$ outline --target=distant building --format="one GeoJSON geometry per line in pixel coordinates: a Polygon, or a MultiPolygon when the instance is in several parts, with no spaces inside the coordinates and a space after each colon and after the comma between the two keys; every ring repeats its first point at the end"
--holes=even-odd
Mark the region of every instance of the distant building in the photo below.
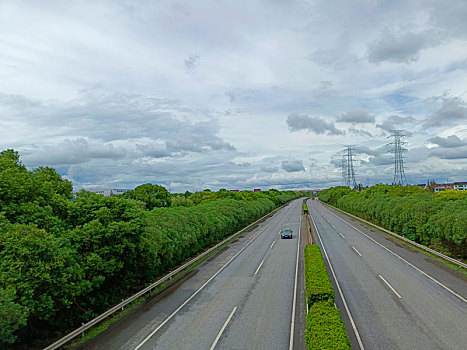
{"type": "Polygon", "coordinates": [[[454,189],[454,183],[446,183],[444,184],[435,184],[435,189],[434,187],[435,193],[437,193],[441,191],[447,190],[454,189]]]}
{"type": "Polygon", "coordinates": [[[237,189],[233,190],[230,190],[230,192],[239,192],[239,190],[237,189]]]}
{"type": "Polygon", "coordinates": [[[102,195],[105,197],[107,197],[115,195],[120,195],[130,190],[128,189],[104,189],[102,190],[89,190],[87,191],[102,195]]]}
{"type": "MultiPolygon", "coordinates": [[[[466,190],[467,192],[467,182],[455,182],[451,183],[445,183],[435,184],[434,187],[434,192],[436,193],[447,190],[451,190],[462,191],[466,190]]],[[[430,187],[426,184],[419,184],[415,185],[417,186],[424,189],[428,189],[430,187]]]]}
{"type": "Polygon", "coordinates": [[[261,189],[254,189],[254,192],[261,192],[261,189]]]}

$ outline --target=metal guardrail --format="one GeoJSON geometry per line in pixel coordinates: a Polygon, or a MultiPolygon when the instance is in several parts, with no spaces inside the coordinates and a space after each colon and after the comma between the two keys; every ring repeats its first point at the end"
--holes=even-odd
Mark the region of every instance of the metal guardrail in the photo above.
{"type": "Polygon", "coordinates": [[[365,223],[387,233],[413,245],[417,246],[417,247],[429,252],[462,268],[467,268],[467,264],[460,261],[452,258],[434,250],[395,233],[377,225],[372,223],[352,214],[346,212],[340,209],[320,201],[322,203],[347,215],[365,223]]]}
{"type": "Polygon", "coordinates": [[[54,350],[67,343],[109,316],[120,310],[130,303],[146,293],[150,292],[159,285],[168,280],[181,271],[229,241],[247,229],[255,225],[284,206],[282,206],[270,212],[259,219],[238,231],[227,238],[183,265],[158,280],[120,303],[83,325],[47,347],[43,350],[54,350]]]}

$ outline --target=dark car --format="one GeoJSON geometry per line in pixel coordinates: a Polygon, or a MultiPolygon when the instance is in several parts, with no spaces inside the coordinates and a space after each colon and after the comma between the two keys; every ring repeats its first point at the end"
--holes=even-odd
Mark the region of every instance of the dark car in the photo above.
{"type": "Polygon", "coordinates": [[[281,235],[281,239],[288,238],[292,239],[292,237],[293,231],[289,228],[283,228],[280,233],[281,235]]]}

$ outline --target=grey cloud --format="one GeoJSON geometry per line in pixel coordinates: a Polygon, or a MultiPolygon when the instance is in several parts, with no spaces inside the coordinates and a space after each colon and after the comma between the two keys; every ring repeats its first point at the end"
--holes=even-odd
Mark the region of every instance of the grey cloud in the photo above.
{"type": "Polygon", "coordinates": [[[319,49],[309,56],[309,59],[313,62],[319,65],[326,67],[331,67],[337,70],[343,70],[347,68],[350,62],[352,64],[357,64],[361,59],[353,55],[349,54],[347,50],[343,50],[339,47],[337,48],[323,49],[319,49]]]}
{"type": "Polygon", "coordinates": [[[373,165],[387,165],[394,164],[394,161],[392,156],[388,154],[387,155],[381,154],[383,155],[380,155],[372,157],[369,158],[369,163],[373,165]]]}
{"type": "Polygon", "coordinates": [[[323,134],[327,133],[329,135],[342,135],[345,133],[341,130],[336,128],[332,122],[327,122],[321,118],[317,117],[311,117],[307,115],[302,115],[294,113],[288,115],[287,122],[289,129],[292,131],[306,130],[315,132],[317,134],[323,134]]]}
{"type": "Polygon", "coordinates": [[[75,139],[66,139],[60,144],[53,146],[36,147],[35,149],[29,149],[29,154],[24,157],[26,162],[31,166],[38,166],[46,164],[55,166],[62,165],[79,164],[88,162],[93,159],[109,159],[116,160],[124,158],[127,153],[124,147],[116,147],[111,144],[103,144],[93,143],[89,144],[87,140],[83,138],[79,138],[75,139]]]}
{"type": "Polygon", "coordinates": [[[171,152],[168,151],[164,143],[154,142],[152,143],[142,144],[138,144],[136,145],[137,149],[141,151],[144,155],[149,156],[155,158],[160,158],[167,157],[171,155],[171,152]]]}
{"type": "Polygon", "coordinates": [[[455,135],[451,135],[446,138],[444,138],[437,136],[429,139],[427,140],[443,148],[454,148],[463,146],[467,145],[467,142],[461,139],[455,135]]]}
{"type": "Polygon", "coordinates": [[[467,145],[465,145],[460,147],[444,148],[439,147],[431,149],[431,155],[443,159],[467,159],[467,145]]]}
{"type": "Polygon", "coordinates": [[[287,172],[296,172],[305,170],[303,164],[301,160],[296,160],[294,161],[282,161],[282,169],[286,171],[287,172]]]}
{"type": "Polygon", "coordinates": [[[115,94],[104,94],[98,90],[85,91],[76,99],[68,103],[44,106],[31,112],[27,110],[19,111],[17,118],[17,123],[24,124],[24,128],[36,128],[39,132],[46,125],[54,125],[54,129],[49,127],[43,131],[56,136],[61,136],[65,133],[72,135],[84,135],[89,139],[100,140],[100,142],[108,142],[146,138],[152,140],[150,146],[137,142],[137,147],[140,151],[160,157],[175,152],[200,152],[224,150],[235,150],[234,146],[226,142],[216,135],[219,131],[220,127],[217,121],[211,117],[209,111],[189,109],[174,100],[160,99],[139,95],[115,94]],[[196,121],[199,117],[209,121],[196,121]],[[40,114],[41,118],[35,116],[40,114]]]}
{"type": "Polygon", "coordinates": [[[467,21],[465,20],[467,17],[467,2],[464,0],[450,0],[448,7],[444,1],[431,1],[429,2],[432,7],[430,11],[430,19],[433,25],[441,28],[446,32],[443,34],[450,36],[456,36],[467,37],[467,21]]]}
{"type": "Polygon", "coordinates": [[[236,98],[236,96],[235,92],[231,91],[229,91],[224,93],[225,96],[228,97],[230,103],[231,103],[235,102],[236,98]]]}
{"type": "Polygon", "coordinates": [[[370,115],[366,112],[362,110],[354,110],[341,115],[336,121],[339,122],[345,122],[354,124],[373,123],[375,122],[375,117],[370,115]]]}
{"type": "Polygon", "coordinates": [[[407,124],[414,123],[416,120],[412,117],[411,116],[405,117],[395,115],[388,117],[382,124],[376,124],[376,127],[380,128],[383,130],[388,131],[401,129],[402,125],[407,124]]]}
{"type": "Polygon", "coordinates": [[[43,107],[43,105],[40,101],[24,97],[20,95],[14,94],[8,94],[0,93],[0,106],[4,108],[8,108],[8,109],[17,111],[26,110],[30,110],[36,108],[43,107]]]}
{"type": "Polygon", "coordinates": [[[319,85],[316,89],[312,90],[312,93],[313,97],[318,98],[329,98],[334,96],[337,94],[333,87],[334,84],[330,81],[321,81],[319,85]]]}
{"type": "Polygon", "coordinates": [[[467,120],[467,104],[461,99],[457,97],[451,98],[441,97],[442,102],[442,106],[438,110],[428,117],[424,123],[424,127],[432,127],[449,124],[454,122],[467,120]]]}
{"type": "Polygon", "coordinates": [[[359,145],[355,146],[354,147],[354,148],[357,154],[361,154],[362,153],[373,156],[378,156],[387,152],[386,151],[384,148],[372,149],[371,149],[367,146],[359,145]]]}
{"type": "Polygon", "coordinates": [[[194,129],[199,131],[197,133],[193,133],[182,135],[173,140],[169,140],[165,142],[167,150],[170,152],[205,152],[210,150],[215,151],[223,150],[232,151],[237,150],[234,146],[224,141],[220,138],[211,134],[209,139],[206,139],[206,135],[204,133],[204,128],[198,126],[194,129]]]}
{"type": "Polygon", "coordinates": [[[184,62],[187,72],[193,74],[195,73],[199,65],[200,61],[200,57],[197,55],[190,55],[189,57],[184,60],[184,62]]]}
{"type": "Polygon", "coordinates": [[[439,42],[438,36],[436,32],[432,30],[421,31],[417,32],[408,30],[403,30],[396,32],[386,29],[381,32],[379,38],[368,45],[368,58],[370,62],[375,63],[386,61],[398,63],[409,63],[418,60],[420,51],[426,48],[434,45],[439,42]]]}
{"type": "Polygon", "coordinates": [[[349,127],[348,131],[350,134],[360,136],[367,136],[372,137],[373,135],[368,131],[362,129],[350,128],[349,127]]]}
{"type": "Polygon", "coordinates": [[[271,173],[275,173],[279,171],[280,169],[277,167],[270,167],[264,166],[259,169],[263,172],[271,173]]]}

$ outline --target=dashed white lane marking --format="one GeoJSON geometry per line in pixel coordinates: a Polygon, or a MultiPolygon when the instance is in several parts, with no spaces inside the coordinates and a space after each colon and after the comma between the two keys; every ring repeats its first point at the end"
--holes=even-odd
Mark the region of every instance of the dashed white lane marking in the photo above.
{"type": "Polygon", "coordinates": [[[210,348],[210,350],[214,350],[221,336],[234,314],[237,308],[238,307],[234,307],[234,308],[230,314],[228,318],[219,332],[216,338],[210,348]]]}
{"type": "Polygon", "coordinates": [[[345,239],[345,236],[341,233],[339,233],[340,236],[345,239]]]}
{"type": "Polygon", "coordinates": [[[258,267],[255,272],[254,275],[256,275],[263,264],[264,263],[264,259],[263,259],[258,267]]]}
{"type": "Polygon", "coordinates": [[[393,292],[400,298],[402,298],[400,294],[385,280],[383,276],[379,275],[378,275],[393,292]]]}
{"type": "Polygon", "coordinates": [[[362,256],[362,255],[356,248],[352,246],[353,250],[360,256],[362,256]]]}

